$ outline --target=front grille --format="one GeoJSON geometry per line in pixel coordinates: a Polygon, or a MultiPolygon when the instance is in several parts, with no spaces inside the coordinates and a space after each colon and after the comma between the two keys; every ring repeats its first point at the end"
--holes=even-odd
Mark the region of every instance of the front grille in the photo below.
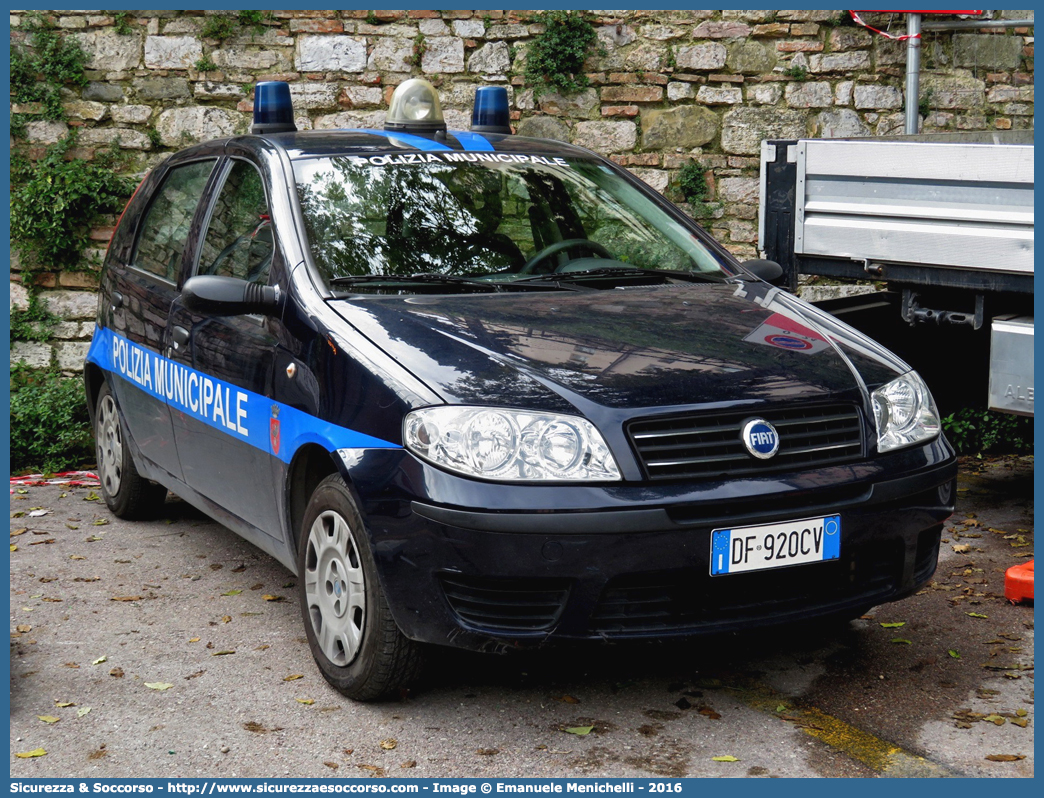
{"type": "Polygon", "coordinates": [[[844,462],[863,456],[863,440],[861,414],[856,406],[849,404],[831,404],[758,411],[749,409],[637,420],[630,423],[627,430],[648,479],[657,480],[747,475],[816,467],[844,462]],[[776,426],[780,441],[778,453],[768,460],[758,460],[748,453],[741,439],[741,427],[751,417],[762,417],[776,426]]]}
{"type": "Polygon", "coordinates": [[[591,621],[593,631],[606,635],[620,634],[627,635],[682,631],[702,626],[756,620],[799,611],[808,612],[832,607],[840,603],[873,603],[894,591],[902,571],[904,553],[901,546],[893,542],[888,545],[879,543],[836,561],[769,570],[712,577],[703,569],[682,569],[674,571],[628,575],[610,580],[602,594],[591,621]]]}
{"type": "Polygon", "coordinates": [[[444,593],[454,613],[468,625],[501,632],[535,632],[551,629],[560,617],[569,593],[569,581],[562,579],[532,579],[467,577],[455,574],[443,574],[440,578],[444,593]]]}

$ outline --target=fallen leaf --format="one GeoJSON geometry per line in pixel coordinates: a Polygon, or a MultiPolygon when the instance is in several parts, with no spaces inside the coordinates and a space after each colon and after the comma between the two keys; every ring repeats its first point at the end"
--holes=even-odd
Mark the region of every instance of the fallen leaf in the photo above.
{"type": "Polygon", "coordinates": [[[298,680],[303,678],[303,674],[292,674],[283,678],[283,681],[286,682],[298,680]]]}
{"type": "Polygon", "coordinates": [[[587,736],[594,728],[594,726],[580,726],[576,727],[571,727],[562,729],[564,732],[579,736],[587,736]]]}
{"type": "Polygon", "coordinates": [[[22,752],[15,753],[15,756],[19,758],[31,758],[43,756],[48,753],[41,747],[31,751],[22,753],[22,752]]]}
{"type": "Polygon", "coordinates": [[[23,633],[27,633],[32,630],[32,626],[28,624],[20,624],[16,626],[16,631],[23,633]]]}
{"type": "Polygon", "coordinates": [[[80,667],[78,663],[72,662],[68,662],[64,664],[64,667],[70,668],[77,669],[80,667]]]}
{"type": "Polygon", "coordinates": [[[957,544],[952,546],[953,551],[960,554],[969,553],[971,550],[971,544],[957,544]]]}
{"type": "Polygon", "coordinates": [[[201,638],[197,637],[193,637],[188,640],[188,642],[192,643],[199,642],[201,638]]]}
{"type": "Polygon", "coordinates": [[[988,615],[980,613],[973,612],[969,612],[965,614],[973,618],[983,619],[987,619],[988,615]]]}
{"type": "Polygon", "coordinates": [[[708,706],[702,706],[698,708],[699,714],[707,717],[712,720],[716,720],[721,718],[722,716],[712,708],[708,706]]]}
{"type": "Polygon", "coordinates": [[[59,708],[63,708],[75,706],[75,702],[62,702],[55,700],[55,706],[59,708]]]}
{"type": "Polygon", "coordinates": [[[81,555],[70,555],[70,559],[75,560],[86,560],[86,557],[81,555]]]}
{"type": "Polygon", "coordinates": [[[335,762],[329,761],[325,761],[323,764],[329,768],[333,769],[337,769],[339,768],[339,764],[335,762]]]}
{"type": "Polygon", "coordinates": [[[961,659],[960,655],[956,650],[950,649],[948,653],[950,657],[956,659],[961,659]]]}
{"type": "Polygon", "coordinates": [[[906,625],[906,622],[881,622],[880,625],[883,628],[889,629],[894,628],[900,628],[906,625]]]}
{"type": "Polygon", "coordinates": [[[107,656],[104,655],[91,662],[91,665],[96,665],[101,664],[107,661],[107,656]]]}
{"type": "Polygon", "coordinates": [[[365,764],[359,764],[355,766],[360,769],[366,770],[372,772],[376,776],[383,776],[385,772],[384,768],[377,766],[365,764]]]}
{"type": "Polygon", "coordinates": [[[781,713],[786,711],[788,707],[784,704],[780,704],[776,706],[775,711],[777,713],[781,713]]]}
{"type": "Polygon", "coordinates": [[[93,521],[92,524],[97,526],[108,525],[109,523],[108,519],[102,518],[93,521]]]}
{"type": "Polygon", "coordinates": [[[11,531],[10,536],[11,537],[19,536],[24,534],[29,530],[26,528],[22,528],[11,531]]]}
{"type": "Polygon", "coordinates": [[[205,669],[202,669],[183,678],[187,680],[197,678],[205,673],[205,669]]]}
{"type": "Polygon", "coordinates": [[[10,544],[10,552],[14,552],[18,551],[18,546],[15,544],[10,544]]]}
{"type": "Polygon", "coordinates": [[[231,655],[237,652],[234,650],[220,650],[222,651],[213,652],[210,656],[218,656],[231,655]]]}
{"type": "Polygon", "coordinates": [[[56,723],[61,719],[55,716],[41,715],[42,716],[37,716],[39,720],[45,723],[50,724],[56,723]]]}
{"type": "Polygon", "coordinates": [[[21,518],[26,516],[26,513],[23,511],[19,511],[14,513],[10,516],[13,518],[21,518]]]}
{"type": "Polygon", "coordinates": [[[82,707],[77,710],[77,717],[83,717],[91,712],[92,707],[82,707]]]}
{"type": "Polygon", "coordinates": [[[500,749],[494,748],[481,748],[477,749],[476,753],[483,756],[492,756],[500,753],[500,749]]]}
{"type": "Polygon", "coordinates": [[[285,601],[285,596],[279,596],[266,594],[262,596],[263,601],[274,602],[280,602],[285,601]]]}
{"type": "Polygon", "coordinates": [[[898,644],[911,645],[912,641],[907,639],[901,638],[893,638],[890,642],[894,644],[898,644]]]}
{"type": "Polygon", "coordinates": [[[993,713],[985,716],[982,720],[986,722],[990,722],[997,726],[1001,726],[1005,724],[1006,720],[1003,716],[993,713]]]}
{"type": "Polygon", "coordinates": [[[122,678],[124,675],[124,671],[119,667],[115,667],[109,671],[109,675],[116,678],[122,678]]]}
{"type": "Polygon", "coordinates": [[[1019,717],[1025,717],[1029,714],[1027,710],[1023,708],[1018,708],[1020,709],[1017,709],[1015,714],[1019,717]]]}
{"type": "Polygon", "coordinates": [[[154,682],[152,683],[145,683],[145,687],[156,690],[160,691],[164,691],[169,689],[173,687],[174,685],[170,683],[158,682],[154,682]]]}
{"type": "Polygon", "coordinates": [[[225,592],[220,595],[225,596],[235,596],[240,594],[244,591],[236,589],[234,589],[225,592]]]}
{"type": "Polygon", "coordinates": [[[417,764],[416,760],[410,760],[403,762],[400,766],[401,769],[408,769],[416,767],[417,764]]]}
{"type": "Polygon", "coordinates": [[[228,615],[226,615],[222,617],[222,623],[229,623],[232,621],[232,617],[228,615]]]}
{"type": "Polygon", "coordinates": [[[47,538],[49,539],[32,541],[28,544],[32,546],[35,545],[42,545],[53,544],[56,540],[53,538],[47,538]]]}
{"type": "Polygon", "coordinates": [[[133,602],[142,600],[143,597],[139,595],[133,596],[116,596],[111,598],[112,601],[123,602],[133,602]]]}
{"type": "Polygon", "coordinates": [[[555,697],[555,700],[560,701],[564,703],[571,704],[579,704],[580,700],[570,695],[562,695],[564,696],[555,697]]]}
{"type": "MultiPolygon", "coordinates": [[[[986,760],[996,762],[1013,762],[1025,759],[1025,755],[1001,754],[992,754],[985,757],[986,760]]],[[[18,756],[23,756],[19,754],[18,756]]]]}
{"type": "Polygon", "coordinates": [[[93,535],[85,539],[85,542],[98,542],[104,540],[104,538],[96,535],[93,535]]]}
{"type": "Polygon", "coordinates": [[[1022,717],[1018,717],[1020,718],[1011,719],[1011,723],[1016,726],[1022,728],[1027,728],[1028,724],[1028,718],[1022,717]]]}
{"type": "Polygon", "coordinates": [[[100,501],[100,497],[92,490],[88,494],[87,496],[83,498],[83,501],[100,501]]]}
{"type": "Polygon", "coordinates": [[[723,755],[721,756],[716,756],[712,757],[712,761],[723,762],[735,762],[742,761],[738,758],[730,755],[723,755]]]}
{"type": "Polygon", "coordinates": [[[381,740],[379,744],[380,747],[385,750],[394,750],[398,744],[396,739],[392,738],[386,738],[388,739],[381,740]]]}
{"type": "Polygon", "coordinates": [[[302,704],[307,705],[312,705],[316,702],[312,699],[295,698],[296,701],[302,704]]]}
{"type": "Polygon", "coordinates": [[[75,524],[73,524],[66,522],[68,523],[65,523],[66,528],[70,529],[71,530],[78,530],[79,526],[75,524]]]}

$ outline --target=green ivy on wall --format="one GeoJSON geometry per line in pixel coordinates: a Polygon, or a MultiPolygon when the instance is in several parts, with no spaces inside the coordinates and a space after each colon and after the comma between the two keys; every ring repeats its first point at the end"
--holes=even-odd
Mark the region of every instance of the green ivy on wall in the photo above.
{"type": "Polygon", "coordinates": [[[524,74],[526,81],[538,90],[556,89],[565,92],[578,92],[589,85],[589,80],[583,72],[583,65],[597,36],[594,28],[582,11],[551,10],[538,13],[534,19],[545,26],[544,33],[537,35],[527,49],[525,70],[524,74]]]}
{"type": "Polygon", "coordinates": [[[11,216],[11,237],[13,246],[26,260],[25,265],[73,271],[84,269],[83,252],[88,245],[90,228],[101,215],[120,211],[134,188],[133,181],[119,173],[120,154],[116,146],[97,153],[93,161],[68,157],[69,150],[75,145],[76,135],[72,133],[49,148],[44,158],[28,169],[15,161],[12,173],[11,216]]]}

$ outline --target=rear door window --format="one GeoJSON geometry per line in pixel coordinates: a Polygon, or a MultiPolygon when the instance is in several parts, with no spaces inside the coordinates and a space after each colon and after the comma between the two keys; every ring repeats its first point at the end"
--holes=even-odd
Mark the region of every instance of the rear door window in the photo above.
{"type": "Polygon", "coordinates": [[[164,181],[142,222],[132,261],[133,267],[175,284],[179,275],[182,257],[189,234],[192,220],[214,165],[215,160],[206,160],[173,168],[164,181]]]}

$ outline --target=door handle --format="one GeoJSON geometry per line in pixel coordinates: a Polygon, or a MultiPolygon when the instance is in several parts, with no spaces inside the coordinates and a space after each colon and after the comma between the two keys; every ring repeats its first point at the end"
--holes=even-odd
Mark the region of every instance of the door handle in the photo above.
{"type": "Polygon", "coordinates": [[[182,345],[187,344],[190,338],[190,334],[188,330],[180,326],[173,326],[172,337],[174,344],[174,348],[177,349],[182,345]]]}
{"type": "Polygon", "coordinates": [[[124,298],[120,292],[113,291],[111,295],[111,309],[114,311],[121,307],[122,307],[124,298]]]}

